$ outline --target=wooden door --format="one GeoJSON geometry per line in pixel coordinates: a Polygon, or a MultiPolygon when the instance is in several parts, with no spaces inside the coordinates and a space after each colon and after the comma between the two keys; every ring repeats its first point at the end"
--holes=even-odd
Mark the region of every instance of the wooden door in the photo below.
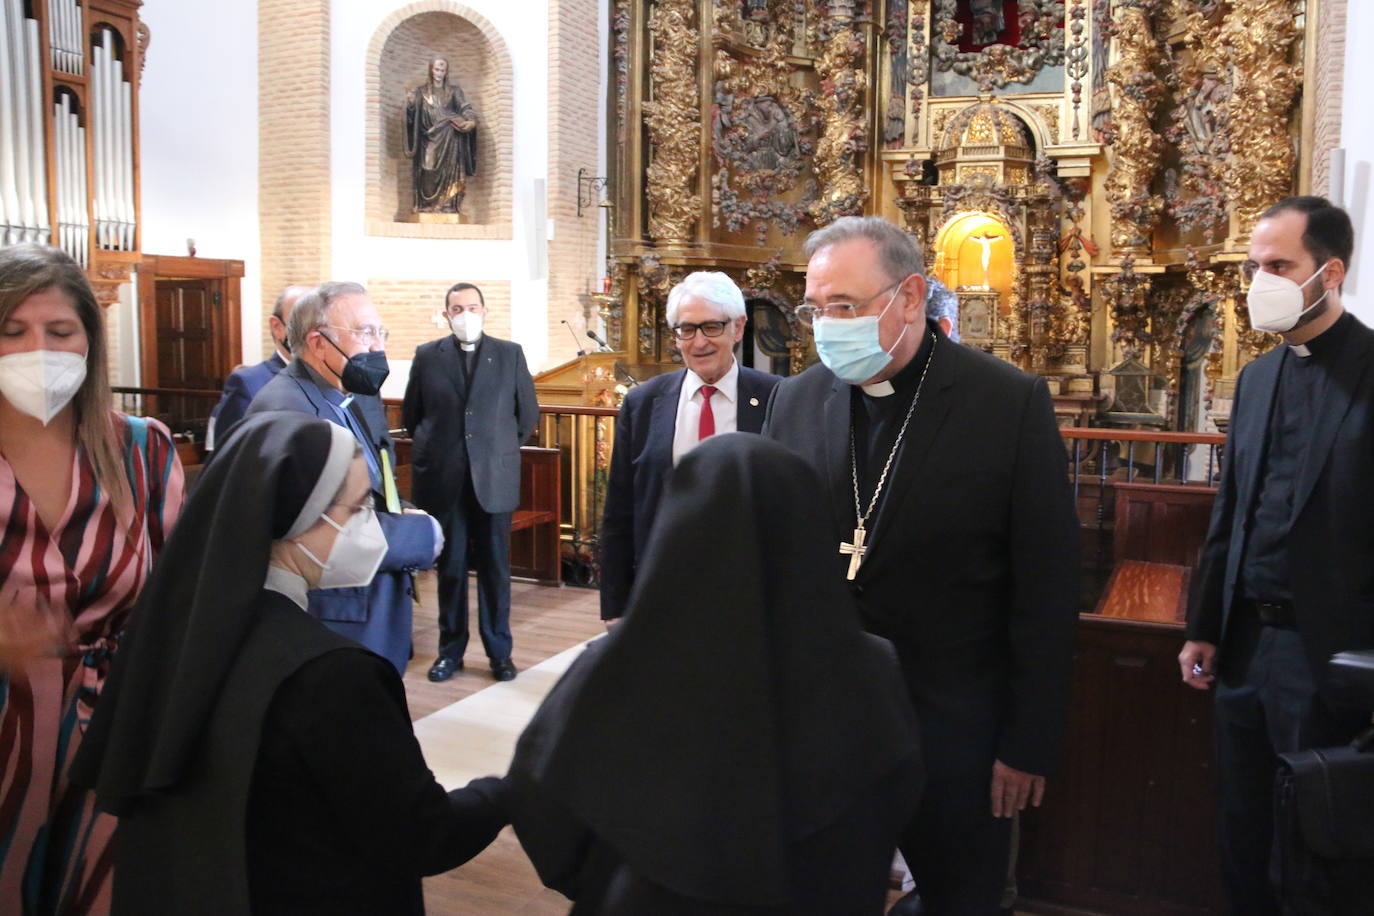
{"type": "Polygon", "coordinates": [[[156,387],[205,390],[221,388],[228,373],[216,353],[216,342],[223,323],[220,313],[223,307],[222,281],[201,279],[158,279],[155,285],[156,387]]]}
{"type": "Polygon", "coordinates": [[[138,270],[141,366],[141,387],[145,396],[142,409],[170,424],[174,430],[203,438],[206,422],[229,373],[239,364],[241,353],[240,286],[244,262],[168,256],[146,255],[138,270]]]}

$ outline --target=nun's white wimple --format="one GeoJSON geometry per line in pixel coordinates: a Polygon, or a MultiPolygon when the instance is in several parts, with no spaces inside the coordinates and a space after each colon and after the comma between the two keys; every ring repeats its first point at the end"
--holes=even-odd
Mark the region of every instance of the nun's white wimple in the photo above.
{"type": "Polygon", "coordinates": [[[352,460],[357,451],[358,443],[350,431],[339,425],[330,423],[331,436],[329,452],[320,476],[295,521],[284,537],[288,540],[298,537],[314,525],[343,485],[352,460]]]}

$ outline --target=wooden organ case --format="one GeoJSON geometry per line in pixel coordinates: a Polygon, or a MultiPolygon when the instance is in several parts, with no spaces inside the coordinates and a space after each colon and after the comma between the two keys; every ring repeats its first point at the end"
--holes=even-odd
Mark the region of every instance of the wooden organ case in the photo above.
{"type": "Polygon", "coordinates": [[[0,245],[34,241],[63,248],[86,270],[101,304],[116,302],[120,285],[129,281],[132,267],[141,261],[141,220],[139,184],[138,87],[149,32],[136,16],[142,0],[0,0],[0,245]]]}

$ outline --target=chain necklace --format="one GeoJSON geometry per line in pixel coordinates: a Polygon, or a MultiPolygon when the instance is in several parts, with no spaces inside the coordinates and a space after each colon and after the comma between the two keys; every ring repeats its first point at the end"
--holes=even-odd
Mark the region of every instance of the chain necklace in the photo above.
{"type": "Polygon", "coordinates": [[[873,512],[883,492],[887,476],[903,440],[921,394],[926,376],[933,361],[935,346],[939,336],[931,334],[932,348],[922,372],[913,398],[880,475],[866,510],[861,505],[857,469],[856,447],[853,422],[850,423],[850,459],[856,522],[852,543],[841,541],[839,551],[842,556],[849,555],[850,561],[846,577],[848,581],[854,579],[868,549],[865,545],[866,523],[873,512]]]}

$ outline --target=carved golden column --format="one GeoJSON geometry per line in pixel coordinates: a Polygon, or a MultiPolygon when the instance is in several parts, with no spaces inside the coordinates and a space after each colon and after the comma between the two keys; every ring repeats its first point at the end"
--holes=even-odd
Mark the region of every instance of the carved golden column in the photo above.
{"type": "Polygon", "coordinates": [[[1150,295],[1153,285],[1151,277],[1135,272],[1133,256],[1127,255],[1122,261],[1119,272],[1109,276],[1099,284],[1102,298],[1109,310],[1113,326],[1111,337],[1113,343],[1120,346],[1124,359],[1139,359],[1145,355],[1150,339],[1150,295]]]}
{"type": "Polygon", "coordinates": [[[1118,58],[1107,70],[1106,80],[1116,89],[1112,99],[1113,161],[1104,186],[1112,214],[1111,238],[1115,257],[1149,258],[1152,235],[1163,208],[1163,200],[1151,194],[1150,186],[1158,171],[1163,143],[1151,124],[1163,90],[1155,71],[1161,52],[1155,33],[1155,16],[1160,0],[1115,0],[1112,29],[1118,58]]]}
{"type": "Polygon", "coordinates": [[[657,0],[649,14],[648,29],[653,39],[650,70],[653,99],[642,104],[651,150],[651,160],[647,168],[645,194],[649,206],[648,233],[661,244],[680,245],[693,241],[692,232],[700,207],[700,196],[692,191],[697,184],[701,141],[700,103],[696,68],[700,32],[694,25],[696,0],[657,0]]]}
{"type": "Polygon", "coordinates": [[[820,199],[809,209],[816,226],[823,226],[841,216],[861,213],[868,192],[861,172],[858,154],[867,149],[867,117],[865,101],[869,80],[866,70],[864,41],[854,22],[853,0],[833,0],[830,9],[829,36],[815,68],[823,87],[817,105],[824,128],[814,154],[814,166],[821,188],[820,199]]]}
{"type": "Polygon", "coordinates": [[[1225,106],[1231,153],[1220,172],[1233,207],[1232,236],[1228,247],[1244,248],[1257,215],[1275,201],[1291,194],[1295,155],[1289,132],[1289,117],[1300,80],[1300,67],[1289,62],[1291,46],[1299,31],[1296,24],[1299,0],[1249,0],[1234,5],[1222,25],[1219,38],[1231,68],[1232,90],[1225,106]]]}

